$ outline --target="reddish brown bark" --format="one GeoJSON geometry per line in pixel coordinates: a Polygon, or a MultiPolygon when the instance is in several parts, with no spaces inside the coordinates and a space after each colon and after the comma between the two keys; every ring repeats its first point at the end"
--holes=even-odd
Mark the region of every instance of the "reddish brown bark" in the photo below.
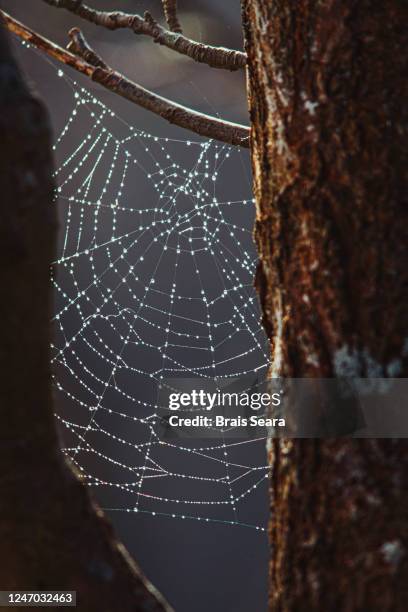
{"type": "Polygon", "coordinates": [[[0,184],[1,188],[0,233],[2,298],[0,304],[1,345],[0,352],[0,456],[1,478],[0,515],[0,589],[5,590],[77,590],[78,608],[85,612],[163,612],[170,609],[162,598],[142,575],[121,544],[117,541],[107,520],[89,497],[87,491],[64,460],[59,448],[53,415],[49,347],[51,334],[50,323],[52,309],[49,265],[54,257],[57,226],[52,175],[53,168],[48,117],[41,102],[29,92],[11,55],[5,31],[0,27],[0,184]]]}
{"type": "MultiPolygon", "coordinates": [[[[408,348],[408,221],[404,195],[407,167],[406,127],[407,123],[407,89],[405,67],[407,5],[404,1],[345,0],[300,0],[294,1],[242,0],[249,72],[249,99],[252,128],[252,155],[257,212],[255,233],[260,256],[257,280],[265,328],[271,340],[272,375],[304,377],[368,376],[407,376],[408,348]]],[[[273,471],[271,482],[271,610],[403,611],[408,600],[408,446],[405,441],[275,440],[269,445],[273,471]]]]}

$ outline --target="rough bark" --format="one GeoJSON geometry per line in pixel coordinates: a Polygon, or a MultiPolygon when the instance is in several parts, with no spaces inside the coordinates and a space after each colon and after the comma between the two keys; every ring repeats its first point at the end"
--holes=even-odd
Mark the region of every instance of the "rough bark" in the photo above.
{"type": "MultiPolygon", "coordinates": [[[[407,376],[408,370],[408,221],[404,195],[407,167],[406,127],[407,123],[407,82],[405,77],[408,5],[401,0],[324,0],[243,0],[243,16],[249,74],[249,102],[252,127],[252,156],[257,212],[255,232],[260,258],[256,282],[262,306],[264,326],[271,341],[272,363],[270,374],[296,377],[381,376],[407,376]]],[[[270,610],[403,611],[408,600],[408,446],[405,441],[367,440],[272,440],[269,449],[273,468],[271,480],[271,555],[270,610]]]]}
{"type": "Polygon", "coordinates": [[[86,612],[112,612],[118,610],[126,612],[163,612],[170,609],[153,587],[142,575],[121,544],[117,541],[107,520],[89,497],[87,491],[64,460],[60,451],[54,424],[50,369],[50,323],[52,307],[49,265],[54,257],[57,227],[52,174],[53,168],[48,117],[42,103],[28,90],[11,55],[5,31],[0,26],[0,182],[2,198],[0,213],[0,242],[1,256],[0,281],[3,293],[0,302],[1,343],[0,348],[0,463],[1,469],[0,524],[0,589],[21,590],[62,589],[78,591],[78,609],[86,612]]]}
{"type": "Polygon", "coordinates": [[[167,23],[171,31],[178,32],[182,33],[182,29],[177,16],[177,0],[162,0],[163,7],[167,23]]]}

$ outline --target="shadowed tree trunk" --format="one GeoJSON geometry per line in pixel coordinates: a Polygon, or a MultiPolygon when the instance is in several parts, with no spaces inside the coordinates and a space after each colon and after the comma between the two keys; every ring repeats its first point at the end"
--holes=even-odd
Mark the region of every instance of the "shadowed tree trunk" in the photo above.
{"type": "MultiPolygon", "coordinates": [[[[407,163],[407,82],[405,77],[408,5],[403,0],[324,0],[242,0],[249,74],[249,101],[252,126],[252,157],[257,207],[256,236],[260,257],[256,283],[262,304],[264,326],[271,341],[271,374],[293,377],[384,376],[407,377],[408,285],[408,229],[407,206],[403,203],[407,163]]],[[[269,449],[273,468],[271,480],[271,544],[270,609],[276,611],[405,611],[408,597],[408,446],[405,440],[272,440],[269,449]]]]}
{"type": "Polygon", "coordinates": [[[0,590],[77,590],[79,610],[91,612],[163,612],[170,609],[161,597],[144,577],[113,534],[108,521],[90,499],[86,489],[78,480],[60,453],[53,415],[50,372],[50,322],[52,310],[49,266],[54,257],[57,231],[56,208],[52,203],[54,192],[50,129],[47,114],[42,103],[29,92],[11,55],[5,31],[0,25],[0,175],[1,201],[0,214],[1,284],[0,317],[1,335],[0,358],[0,450],[2,493],[0,500],[0,590]]]}
{"type": "MultiPolygon", "coordinates": [[[[407,376],[408,220],[403,201],[407,156],[405,144],[407,116],[405,66],[407,3],[402,0],[378,2],[363,0],[242,0],[248,59],[254,181],[257,204],[256,237],[261,258],[256,281],[272,352],[271,374],[296,377],[407,376]]],[[[97,517],[85,491],[60,457],[52,417],[48,352],[50,305],[47,266],[52,257],[55,225],[51,204],[52,190],[49,133],[42,106],[29,95],[3,42],[0,69],[0,131],[3,143],[0,176],[3,200],[1,211],[2,284],[5,297],[1,302],[2,440],[1,447],[5,495],[0,501],[2,555],[0,574],[2,588],[76,588],[83,593],[86,610],[162,610],[166,606],[120,551],[103,519],[97,517]]],[[[271,611],[403,611],[408,597],[408,447],[404,441],[368,440],[271,440],[270,455],[273,466],[271,482],[271,611]]],[[[89,76],[106,74],[55,47],[15,22],[11,26],[16,33],[89,76]]],[[[207,136],[215,126],[225,141],[247,143],[247,129],[201,116],[207,136]]],[[[152,94],[122,79],[129,99],[145,106],[152,94]]],[[[191,130],[193,114],[184,109],[191,130]]],[[[175,4],[167,2],[167,7],[175,17],[175,4]]],[[[73,12],[78,12],[79,3],[69,3],[73,12]]],[[[173,112],[175,105],[166,101],[165,108],[173,112]]],[[[112,89],[117,91],[117,74],[112,89]]]]}

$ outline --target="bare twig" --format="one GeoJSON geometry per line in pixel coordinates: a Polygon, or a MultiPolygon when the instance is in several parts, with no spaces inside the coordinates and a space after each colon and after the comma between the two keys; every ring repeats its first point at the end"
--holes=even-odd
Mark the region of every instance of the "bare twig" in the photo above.
{"type": "Polygon", "coordinates": [[[170,30],[174,32],[182,33],[182,29],[177,16],[177,0],[162,0],[163,8],[166,20],[170,30]]]}
{"type": "Polygon", "coordinates": [[[78,30],[74,30],[74,36],[75,40],[70,43],[71,49],[75,48],[77,56],[53,43],[19,22],[3,11],[0,12],[9,30],[21,38],[32,44],[50,56],[84,74],[107,89],[160,116],[171,123],[205,137],[221,141],[233,145],[249,147],[249,137],[250,131],[248,127],[223,120],[197,112],[160,96],[129,80],[119,73],[107,67],[103,61],[89,46],[81,34],[82,46],[79,42],[78,30]],[[89,63],[91,56],[93,62],[99,62],[98,65],[89,63]],[[88,61],[84,60],[86,54],[88,61]]]}
{"type": "Polygon", "coordinates": [[[82,58],[89,64],[93,66],[102,68],[106,70],[112,70],[95,52],[89,45],[79,28],[72,28],[68,33],[71,40],[67,47],[67,49],[76,55],[82,58]]]}
{"type": "Polygon", "coordinates": [[[240,51],[203,44],[189,39],[177,31],[170,31],[160,25],[147,11],[143,17],[136,14],[130,14],[118,11],[110,12],[96,10],[77,0],[42,0],[53,7],[65,9],[94,24],[113,30],[124,28],[131,29],[134,33],[150,36],[155,42],[186,56],[200,63],[204,63],[214,68],[228,69],[233,71],[242,68],[246,65],[246,54],[240,51]]]}

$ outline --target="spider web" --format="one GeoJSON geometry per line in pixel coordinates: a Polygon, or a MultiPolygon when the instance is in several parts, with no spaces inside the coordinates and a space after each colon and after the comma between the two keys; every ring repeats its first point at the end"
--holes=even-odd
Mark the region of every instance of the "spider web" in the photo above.
{"type": "Polygon", "coordinates": [[[63,451],[76,466],[84,483],[95,489],[104,509],[253,527],[264,532],[264,526],[250,522],[252,500],[257,489],[265,487],[269,469],[265,462],[265,439],[208,441],[164,439],[157,424],[159,390],[164,378],[226,379],[257,372],[266,374],[268,354],[253,283],[257,257],[252,239],[253,202],[242,150],[214,142],[162,138],[127,124],[100,100],[59,70],[58,75],[67,88],[66,107],[71,109],[62,130],[54,143],[60,226],[59,254],[52,266],[52,280],[55,290],[55,335],[52,347],[52,362],[57,398],[57,418],[62,427],[63,451]]]}

